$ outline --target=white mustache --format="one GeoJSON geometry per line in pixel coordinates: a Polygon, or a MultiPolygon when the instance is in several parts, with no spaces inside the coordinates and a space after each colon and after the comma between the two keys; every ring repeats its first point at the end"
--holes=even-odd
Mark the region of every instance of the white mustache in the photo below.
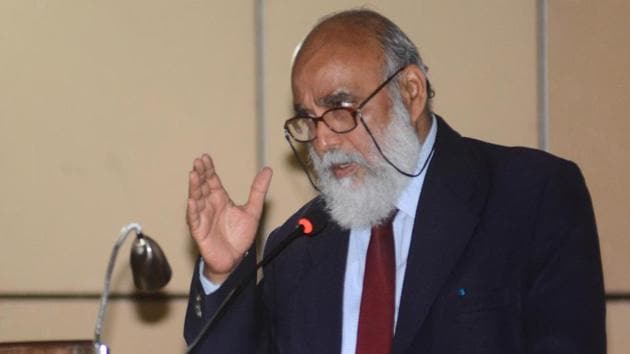
{"type": "Polygon", "coordinates": [[[338,150],[332,150],[327,152],[322,156],[318,165],[322,169],[329,169],[337,165],[353,163],[361,165],[368,166],[369,165],[366,159],[361,155],[357,153],[338,150]]]}

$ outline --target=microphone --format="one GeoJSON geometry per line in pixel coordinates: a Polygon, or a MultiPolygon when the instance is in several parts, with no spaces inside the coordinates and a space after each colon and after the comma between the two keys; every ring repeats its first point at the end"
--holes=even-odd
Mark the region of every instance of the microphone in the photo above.
{"type": "Polygon", "coordinates": [[[262,260],[257,264],[253,273],[256,274],[258,269],[268,264],[288,246],[294,240],[302,236],[307,236],[311,237],[316,235],[327,226],[327,215],[323,210],[323,208],[319,208],[315,209],[311,207],[298,221],[295,229],[286,237],[264,256],[262,260]]]}
{"type": "Polygon", "coordinates": [[[242,279],[228,294],[212,316],[201,330],[198,335],[187,348],[185,352],[187,354],[192,353],[192,351],[209,331],[212,326],[218,322],[225,313],[228,306],[241,292],[245,285],[255,278],[259,269],[269,263],[274,259],[291,243],[298,238],[304,236],[312,237],[320,233],[327,225],[328,221],[328,217],[324,210],[323,206],[317,207],[312,204],[298,221],[295,229],[266,254],[261,261],[256,264],[255,268],[245,275],[242,279]]]}

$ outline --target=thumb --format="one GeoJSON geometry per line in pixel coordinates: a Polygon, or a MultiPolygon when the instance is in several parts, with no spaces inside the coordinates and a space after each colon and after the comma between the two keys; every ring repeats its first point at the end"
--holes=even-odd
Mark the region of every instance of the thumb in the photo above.
{"type": "Polygon", "coordinates": [[[263,203],[270,184],[273,172],[270,167],[264,167],[256,176],[252,184],[247,204],[246,204],[245,208],[247,212],[253,215],[257,218],[259,218],[262,212],[263,203]]]}

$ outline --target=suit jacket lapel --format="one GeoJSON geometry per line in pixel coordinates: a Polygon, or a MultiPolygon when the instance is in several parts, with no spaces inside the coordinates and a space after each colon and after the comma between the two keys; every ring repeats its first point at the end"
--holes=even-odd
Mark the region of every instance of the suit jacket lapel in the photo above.
{"type": "Polygon", "coordinates": [[[304,314],[303,353],[339,353],[341,347],[343,290],[344,284],[344,278],[349,237],[349,232],[341,230],[336,224],[330,222],[326,229],[320,234],[309,240],[304,279],[308,279],[301,292],[303,301],[304,314]]]}
{"type": "Polygon", "coordinates": [[[393,353],[402,353],[409,346],[421,327],[432,305],[473,233],[478,221],[478,214],[482,209],[486,196],[488,181],[486,170],[478,157],[461,143],[461,137],[438,116],[438,135],[436,141],[434,158],[427,171],[416,216],[405,276],[394,343],[393,353]]]}

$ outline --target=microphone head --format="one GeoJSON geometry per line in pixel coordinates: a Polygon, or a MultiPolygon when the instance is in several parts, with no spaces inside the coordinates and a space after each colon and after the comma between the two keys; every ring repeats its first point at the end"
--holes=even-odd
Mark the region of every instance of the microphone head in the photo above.
{"type": "Polygon", "coordinates": [[[317,234],[323,230],[327,226],[328,222],[328,215],[325,211],[323,207],[315,205],[311,206],[298,221],[298,225],[302,227],[304,235],[313,236],[317,234]]]}

